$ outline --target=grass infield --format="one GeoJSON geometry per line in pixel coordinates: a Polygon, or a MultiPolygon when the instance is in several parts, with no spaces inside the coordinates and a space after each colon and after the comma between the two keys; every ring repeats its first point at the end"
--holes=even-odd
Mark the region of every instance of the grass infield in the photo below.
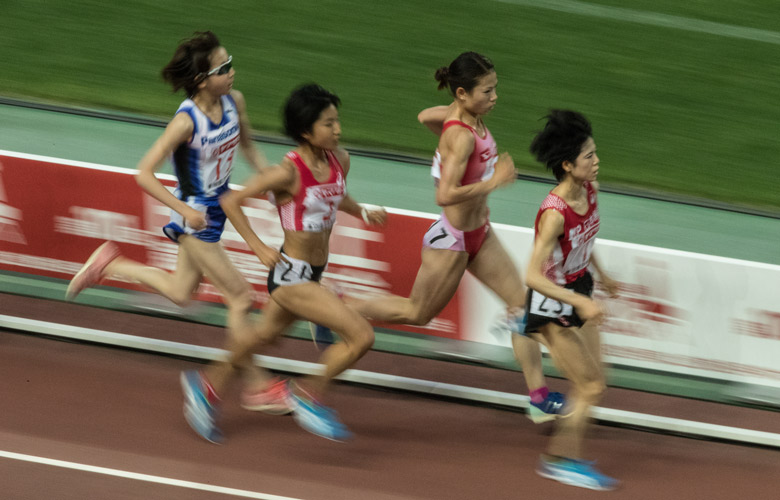
{"type": "Polygon", "coordinates": [[[415,121],[419,109],[451,101],[445,91],[437,92],[433,72],[464,50],[480,51],[494,60],[499,76],[499,103],[486,121],[502,150],[509,150],[522,173],[549,176],[527,153],[528,143],[546,111],[553,106],[580,110],[592,120],[601,159],[601,183],[667,192],[774,211],[780,210],[780,105],[780,23],[774,0],[676,2],[672,0],[448,0],[367,2],[363,0],[277,2],[250,0],[203,4],[178,1],[127,0],[122,2],[11,0],[3,5],[4,26],[0,33],[0,94],[169,118],[183,96],[171,94],[158,75],[179,41],[196,30],[213,29],[234,58],[237,88],[246,95],[253,128],[268,135],[280,133],[279,109],[288,92],[299,83],[315,81],[340,94],[345,145],[430,157],[436,139],[415,121]]]}

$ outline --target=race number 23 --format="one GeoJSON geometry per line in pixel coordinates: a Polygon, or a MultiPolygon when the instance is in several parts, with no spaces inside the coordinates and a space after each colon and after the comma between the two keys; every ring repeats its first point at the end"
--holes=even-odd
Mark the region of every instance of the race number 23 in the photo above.
{"type": "Polygon", "coordinates": [[[535,292],[532,295],[529,313],[546,317],[555,318],[563,316],[569,316],[573,314],[573,307],[568,304],[562,303],[535,292]]]}

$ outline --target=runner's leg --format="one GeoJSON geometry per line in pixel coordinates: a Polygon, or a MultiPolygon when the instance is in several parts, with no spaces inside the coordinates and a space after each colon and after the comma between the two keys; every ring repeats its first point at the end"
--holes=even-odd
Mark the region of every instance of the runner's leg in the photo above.
{"type": "MultiPolygon", "coordinates": [[[[173,273],[155,267],[149,266],[125,257],[121,256],[110,263],[105,270],[106,275],[114,275],[129,281],[135,281],[150,288],[180,306],[186,305],[191,299],[192,293],[197,289],[202,277],[202,273],[198,265],[184,246],[180,244],[178,250],[176,267],[173,273]]],[[[182,240],[188,238],[183,235],[182,240]]]]}
{"type": "Polygon", "coordinates": [[[599,361],[592,356],[584,338],[578,328],[565,328],[553,323],[549,323],[540,328],[540,333],[544,338],[556,365],[572,384],[568,402],[568,414],[556,421],[556,430],[548,447],[549,455],[582,460],[584,449],[584,438],[589,422],[590,408],[598,403],[605,389],[605,383],[599,361]]]}
{"type": "Polygon", "coordinates": [[[425,325],[441,312],[454,295],[468,263],[468,255],[464,252],[427,248],[422,249],[422,261],[411,292],[408,298],[395,295],[390,295],[370,300],[349,299],[349,304],[365,317],[376,320],[399,324],[425,325]]]}
{"type": "MultiPolygon", "coordinates": [[[[526,289],[519,272],[498,238],[493,231],[490,231],[478,253],[469,265],[468,270],[479,280],[503,300],[509,309],[519,309],[524,306],[526,289]]],[[[546,388],[546,382],[543,373],[541,351],[538,343],[524,335],[512,335],[512,344],[515,357],[522,368],[529,392],[546,388]]]]}
{"type": "Polygon", "coordinates": [[[301,284],[280,287],[275,290],[272,296],[273,300],[290,313],[300,318],[329,328],[339,335],[341,342],[329,345],[322,353],[320,361],[323,365],[323,370],[318,376],[308,378],[307,382],[312,386],[315,392],[323,392],[331,382],[333,378],[351,366],[373,345],[374,337],[373,329],[366,319],[346,304],[332,292],[318,283],[310,282],[301,284]]]}

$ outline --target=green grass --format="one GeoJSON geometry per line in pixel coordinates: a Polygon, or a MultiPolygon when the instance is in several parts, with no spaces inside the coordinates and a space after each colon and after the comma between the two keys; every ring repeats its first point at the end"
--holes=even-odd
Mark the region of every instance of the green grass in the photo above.
{"type": "MultiPolygon", "coordinates": [[[[526,151],[540,118],[551,107],[569,107],[582,111],[592,120],[602,162],[601,183],[664,191],[776,211],[780,208],[780,176],[777,172],[780,155],[780,45],[591,16],[494,1],[389,0],[385,2],[308,0],[281,2],[239,0],[198,5],[191,2],[132,0],[122,2],[6,0],[0,37],[0,94],[168,117],[182,99],[167,89],[158,75],[179,41],[197,29],[213,29],[235,59],[236,87],[246,94],[254,129],[276,135],[280,129],[278,110],[289,91],[301,82],[316,81],[337,92],[343,100],[342,116],[345,144],[430,157],[436,140],[416,122],[416,113],[425,106],[450,102],[446,92],[436,92],[433,71],[465,50],[479,50],[493,59],[499,74],[499,104],[487,121],[502,150],[509,150],[521,171],[548,176],[526,151]]],[[[780,33],[775,0],[732,1],[598,0],[590,4],[653,12],[780,33]]]]}

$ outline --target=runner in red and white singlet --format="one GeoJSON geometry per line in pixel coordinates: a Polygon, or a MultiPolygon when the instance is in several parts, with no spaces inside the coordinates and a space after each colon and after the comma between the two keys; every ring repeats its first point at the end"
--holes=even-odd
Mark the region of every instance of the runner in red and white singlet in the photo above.
{"type": "Polygon", "coordinates": [[[545,453],[541,456],[537,471],[541,476],[576,486],[600,490],[614,489],[619,482],[598,471],[586,455],[584,447],[591,407],[598,403],[606,387],[601,354],[601,341],[598,327],[606,315],[603,305],[591,298],[595,282],[589,268],[595,271],[607,293],[614,296],[618,285],[606,274],[596,258],[593,248],[600,222],[596,199],[598,187],[596,181],[599,169],[599,161],[590,123],[582,114],[571,111],[552,110],[543,129],[534,137],[530,152],[554,174],[558,182],[543,202],[536,217],[534,244],[528,266],[526,282],[529,289],[526,305],[527,318],[526,333],[547,346],[556,365],[571,382],[572,389],[563,411],[566,416],[556,421],[556,428],[545,453]]]}
{"type": "Polygon", "coordinates": [[[335,222],[338,207],[346,194],[346,187],[343,169],[335,155],[329,151],[325,151],[330,171],[330,175],[326,181],[320,182],[315,179],[310,170],[298,153],[291,151],[286,156],[297,168],[300,179],[300,188],[297,193],[286,202],[277,206],[282,226],[285,230],[302,231],[320,231],[331,228],[335,222]]]}
{"type": "Polygon", "coordinates": [[[322,367],[317,373],[291,383],[282,382],[272,394],[261,394],[249,399],[259,407],[289,408],[294,410],[294,418],[304,429],[326,438],[339,441],[347,440],[352,435],[334,411],[324,405],[321,400],[334,377],[353,365],[374,343],[373,328],[367,320],[344,303],[340,297],[319,283],[329,257],[329,239],[339,210],[372,224],[384,224],[386,217],[385,209],[367,210],[347,194],[345,181],[350,169],[350,154],[339,146],[341,128],[338,110],[340,98],[318,85],[310,84],[298,88],[289,96],[284,109],[285,131],[299,145],[275,166],[268,168],[250,180],[243,190],[232,192],[220,200],[228,218],[263,265],[268,268],[268,292],[271,298],[264,307],[260,323],[250,341],[227,346],[231,353],[227,363],[211,365],[205,373],[217,392],[224,392],[243,360],[263,350],[300,318],[331,329],[338,334],[341,341],[328,346],[322,353],[320,360],[322,367]],[[268,193],[277,206],[284,232],[283,247],[278,249],[267,246],[253,230],[241,208],[243,200],[268,193]]]}
{"type": "Polygon", "coordinates": [[[597,193],[590,182],[584,182],[587,192],[588,208],[586,213],[581,215],[576,212],[558,195],[551,193],[544,200],[538,212],[535,222],[535,235],[539,230],[539,222],[545,210],[556,210],[564,216],[564,226],[563,235],[559,240],[550,257],[544,264],[544,273],[547,278],[561,286],[572,282],[584,275],[590,262],[593,247],[600,224],[600,219],[597,204],[597,193]]]}

